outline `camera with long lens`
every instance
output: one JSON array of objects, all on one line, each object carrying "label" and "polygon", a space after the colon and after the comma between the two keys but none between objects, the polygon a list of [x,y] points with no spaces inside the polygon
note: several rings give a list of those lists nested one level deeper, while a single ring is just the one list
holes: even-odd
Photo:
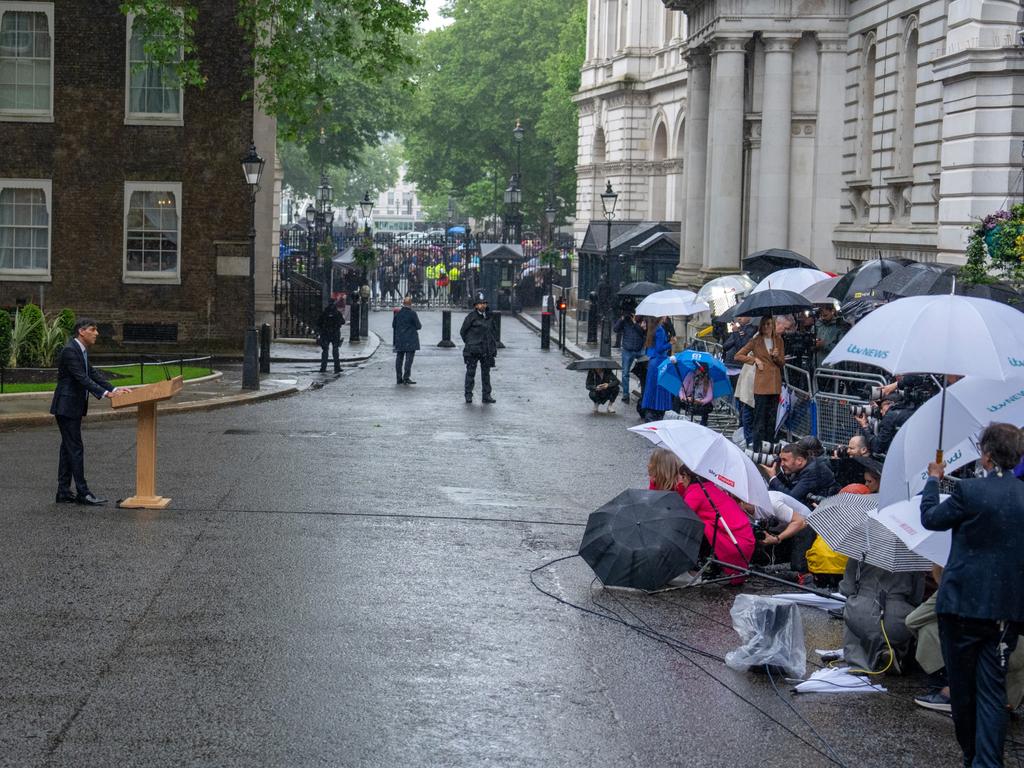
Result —
[{"label": "camera with long lens", "polygon": [[849,406],[851,415],[855,417],[863,416],[876,419],[880,417],[881,413],[878,405],[872,402],[871,403],[861,404],[852,404]]},{"label": "camera with long lens", "polygon": [[744,449],[744,451],[749,458],[756,464],[771,466],[775,464],[778,460],[778,455],[772,452],[760,451],[755,451],[751,449]]},{"label": "camera with long lens", "polygon": [[805,498],[809,505],[816,505],[821,503],[828,496],[809,493],[805,494]]},{"label": "camera with long lens", "polygon": [[766,525],[763,520],[755,519],[751,525],[755,541],[764,541],[768,533]]},{"label": "camera with long lens", "polygon": [[848,446],[838,446],[833,452],[833,457],[837,459],[845,459],[849,458],[849,450]]},{"label": "camera with long lens", "polygon": [[776,443],[772,443],[767,441],[761,441],[760,451],[765,453],[780,454],[785,444],[780,442]]}]

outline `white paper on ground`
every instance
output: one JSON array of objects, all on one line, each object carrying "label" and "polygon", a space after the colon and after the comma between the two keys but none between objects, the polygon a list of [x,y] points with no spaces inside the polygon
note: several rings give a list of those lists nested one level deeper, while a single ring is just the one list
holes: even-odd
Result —
[{"label": "white paper on ground", "polygon": [[842,608],[845,604],[845,600],[828,598],[811,593],[803,592],[795,593],[783,593],[771,595],[772,598],[826,610],[838,608]]},{"label": "white paper on ground", "polygon": [[844,659],[844,648],[834,649],[835,650],[823,649],[815,649],[815,651],[821,658],[828,657],[841,660]]},{"label": "white paper on ground", "polygon": [[825,668],[815,671],[808,680],[795,686],[794,691],[801,693],[819,692],[833,693],[888,692],[883,686],[873,684],[865,677],[848,674],[848,666],[838,668]]}]

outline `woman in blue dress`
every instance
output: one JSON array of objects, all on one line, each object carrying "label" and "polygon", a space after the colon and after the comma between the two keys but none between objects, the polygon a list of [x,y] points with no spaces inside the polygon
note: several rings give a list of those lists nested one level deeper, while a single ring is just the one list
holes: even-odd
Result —
[{"label": "woman in blue dress", "polygon": [[649,359],[643,398],[641,405],[641,412],[645,421],[654,421],[662,419],[665,412],[672,408],[672,393],[657,385],[658,369],[672,351],[672,345],[666,326],[667,317],[661,317],[654,323],[649,322],[645,347],[645,353]]}]

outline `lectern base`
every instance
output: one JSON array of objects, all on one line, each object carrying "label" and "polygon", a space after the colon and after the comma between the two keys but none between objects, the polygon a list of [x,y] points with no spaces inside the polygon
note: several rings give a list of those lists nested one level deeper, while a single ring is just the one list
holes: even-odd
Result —
[{"label": "lectern base", "polygon": [[164,509],[171,503],[171,498],[156,496],[134,496],[123,500],[118,503],[118,508],[124,508],[159,509]]}]

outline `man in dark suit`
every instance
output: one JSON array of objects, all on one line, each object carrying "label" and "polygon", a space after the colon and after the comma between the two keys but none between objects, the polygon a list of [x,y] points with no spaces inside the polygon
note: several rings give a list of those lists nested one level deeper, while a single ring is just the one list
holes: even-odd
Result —
[{"label": "man in dark suit", "polygon": [[1011,473],[1024,451],[1020,430],[1011,424],[990,424],[980,436],[981,463],[988,476],[958,482],[948,500],[939,504],[939,481],[943,476],[943,464],[931,462],[920,506],[922,525],[929,530],[952,530],[952,545],[936,599],[941,646],[950,688],[950,698],[956,736],[964,756],[964,765],[982,768],[1002,766],[1007,713],[1005,708],[1007,661],[1024,629],[1024,486]]},{"label": "man in dark suit", "polygon": [[340,366],[339,349],[341,342],[341,326],[346,322],[341,312],[341,298],[336,301],[329,301],[319,316],[316,324],[318,340],[322,350],[320,372],[325,373],[327,369],[328,353],[328,348],[332,347],[333,353],[334,373],[340,373]]},{"label": "man in dark suit", "polygon": [[408,295],[403,298],[403,306],[395,312],[393,319],[393,345],[396,356],[395,366],[397,379],[397,384],[411,385],[417,383],[411,379],[411,370],[415,352],[419,350],[420,346],[418,333],[422,326],[417,314],[412,308],[412,297]]},{"label": "man in dark suit", "polygon": [[[61,436],[56,503],[74,502],[86,505],[102,505],[108,501],[94,495],[89,489],[84,474],[84,449],[81,432],[81,423],[88,410],[88,397],[91,393],[95,398],[112,397],[121,391],[100,376],[99,372],[88,363],[88,352],[99,336],[96,321],[83,318],[76,323],[73,336],[59,354],[57,382],[50,410],[55,417]],[[78,494],[72,494],[70,486],[73,477]]]}]

